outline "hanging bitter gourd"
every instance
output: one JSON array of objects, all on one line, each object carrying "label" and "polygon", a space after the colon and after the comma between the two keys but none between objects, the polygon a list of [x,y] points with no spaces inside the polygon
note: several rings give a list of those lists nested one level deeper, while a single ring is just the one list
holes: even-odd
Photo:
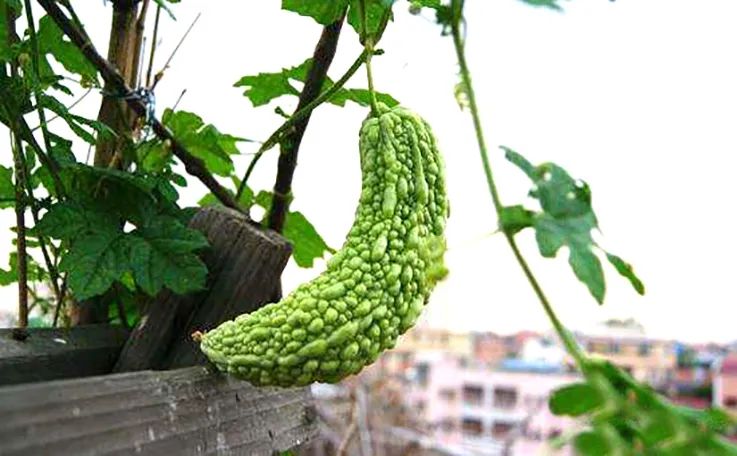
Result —
[{"label": "hanging bitter gourd", "polygon": [[328,262],[326,271],[315,279],[300,286],[280,302],[269,304],[249,314],[241,315],[202,335],[201,349],[219,369],[257,385],[304,385],[315,381],[335,382],[373,362],[383,350],[393,347],[398,337],[415,323],[434,286],[447,272],[443,260],[445,248],[444,231],[448,211],[442,159],[429,125],[417,115],[401,107],[388,108],[380,104],[379,112],[364,121],[359,135],[362,176],[362,190],[354,223],[342,248]]}]

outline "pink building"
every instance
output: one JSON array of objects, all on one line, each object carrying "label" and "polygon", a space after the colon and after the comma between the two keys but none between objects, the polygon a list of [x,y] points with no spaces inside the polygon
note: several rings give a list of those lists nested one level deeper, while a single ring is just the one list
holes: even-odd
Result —
[{"label": "pink building", "polygon": [[426,352],[417,355],[407,398],[411,407],[422,417],[434,439],[444,445],[448,450],[462,454],[510,454],[517,455],[540,454],[545,448],[549,439],[557,436],[575,425],[572,420],[554,416],[548,411],[548,399],[552,390],[580,379],[579,375],[562,372],[559,366],[515,360],[503,362],[494,370],[481,364],[472,364],[461,358],[438,352]]},{"label": "pink building", "polygon": [[713,405],[723,407],[727,410],[737,414],[737,353],[733,353],[726,356],[721,360],[716,362],[714,366],[713,401]]}]

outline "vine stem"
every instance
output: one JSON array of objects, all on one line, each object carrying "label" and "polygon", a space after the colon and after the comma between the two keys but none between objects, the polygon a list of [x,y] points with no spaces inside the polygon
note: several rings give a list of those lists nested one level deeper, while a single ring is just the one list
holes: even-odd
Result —
[{"label": "vine stem", "polygon": [[[503,208],[494,177],[483,133],[478,107],[476,101],[471,79],[471,74],[466,59],[463,39],[461,35],[460,24],[462,16],[463,0],[452,0],[453,16],[451,27],[453,41],[460,69],[461,80],[468,100],[482,162],[488,186],[498,218],[501,218]],[[586,369],[586,362],[585,355],[561,322],[535,276],[521,252],[512,234],[504,232],[505,237],[514,255],[524,274],[534,291],[546,314],[567,351],[582,371]]]},{"label": "vine stem", "polygon": [[[34,85],[34,95],[36,102],[41,131],[47,151],[49,154],[49,161],[57,167],[57,171],[50,170],[50,172],[58,172],[58,166],[50,152],[51,148],[50,137],[47,125],[49,121],[46,118],[44,109],[41,105],[41,91],[39,87],[40,76],[39,49],[31,3],[30,0],[24,0],[27,21],[32,52],[32,67],[35,78]],[[39,232],[38,237],[39,245],[46,265],[53,291],[55,295],[57,307],[61,307],[63,299],[58,282],[59,278],[59,273],[52,261],[43,234]],[[23,171],[25,175],[26,192],[30,201],[31,213],[35,227],[39,221],[39,209],[33,193],[33,188],[28,177],[29,171],[23,159]],[[72,106],[82,100],[90,91],[89,90],[79,99]],[[57,190],[62,193],[63,189],[60,188]]]},{"label": "vine stem", "polygon": [[366,49],[367,57],[365,64],[366,68],[369,94],[371,106],[371,110],[373,115],[377,115],[379,114],[377,101],[374,88],[373,76],[371,63],[371,59],[373,52],[373,44],[371,39],[367,39],[365,49]]},{"label": "vine stem", "polygon": [[[276,177],[273,189],[273,197],[267,217],[268,221],[267,227],[282,233],[292,194],[292,183],[302,140],[311,117],[309,112],[300,122],[296,123],[281,145],[281,152],[279,156]],[[334,22],[324,27],[312,56],[312,62],[306,76],[295,113],[315,99],[320,93],[327,78],[327,73],[335,56],[345,16],[345,9],[342,15]]]},{"label": "vine stem", "polygon": [[347,83],[350,78],[357,72],[368,57],[368,53],[364,50],[340,79],[327,89],[319,94],[320,95],[290,117],[279,127],[272,133],[255,154],[246,171],[237,191],[235,199],[238,200],[243,192],[252,173],[256,165],[264,153],[279,143],[292,127],[298,122],[303,119],[317,107],[328,100]]},{"label": "vine stem", "polygon": [[[26,202],[25,188],[26,178],[26,168],[24,159],[22,142],[16,133],[18,128],[13,128],[22,114],[8,110],[7,117],[11,126],[10,136],[11,140],[11,147],[15,172],[14,190],[16,223],[17,272],[18,292],[18,326],[24,328],[28,326],[29,309],[28,300],[29,293],[28,286],[28,280],[26,232],[25,216]],[[6,4],[5,9],[7,37],[7,45],[12,46],[19,41],[16,31],[16,20],[10,4]],[[18,77],[19,67],[17,61],[13,59],[10,63],[11,77]]]}]

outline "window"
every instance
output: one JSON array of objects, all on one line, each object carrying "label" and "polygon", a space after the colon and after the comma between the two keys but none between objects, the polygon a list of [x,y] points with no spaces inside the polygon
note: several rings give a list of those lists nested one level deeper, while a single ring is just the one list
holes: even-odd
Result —
[{"label": "window", "polygon": [[416,374],[415,380],[418,385],[423,386],[427,386],[429,374],[430,366],[426,363],[418,363],[415,367],[415,376]]},{"label": "window", "polygon": [[445,389],[441,389],[439,392],[439,396],[444,400],[450,402],[455,401],[456,397],[456,391],[452,389],[447,388]]},{"label": "window", "polygon": [[464,435],[471,436],[478,436],[482,434],[483,430],[482,423],[480,419],[472,418],[463,418],[462,425],[462,431]]},{"label": "window", "polygon": [[649,343],[644,342],[639,345],[638,350],[638,355],[643,357],[649,355],[651,351],[651,347]]},{"label": "window", "polygon": [[507,438],[510,434],[514,427],[512,423],[499,421],[495,421],[492,426],[492,437],[495,439],[503,439]]},{"label": "window", "polygon": [[464,403],[471,405],[478,405],[482,404],[483,400],[483,390],[481,386],[469,385],[464,385],[463,387],[462,394]]},{"label": "window", "polygon": [[502,387],[495,387],[493,394],[493,403],[494,407],[505,409],[510,409],[515,407],[517,403],[518,394],[516,388]]},{"label": "window", "polygon": [[612,353],[616,354],[621,352],[621,348],[618,342],[611,342],[609,345],[609,352]]},{"label": "window", "polygon": [[446,433],[450,433],[455,431],[456,427],[456,423],[453,419],[449,418],[444,418],[438,423],[438,427],[442,432]]},{"label": "window", "polygon": [[725,407],[733,408],[737,407],[737,396],[728,396],[727,398],[726,396],[724,403]]}]

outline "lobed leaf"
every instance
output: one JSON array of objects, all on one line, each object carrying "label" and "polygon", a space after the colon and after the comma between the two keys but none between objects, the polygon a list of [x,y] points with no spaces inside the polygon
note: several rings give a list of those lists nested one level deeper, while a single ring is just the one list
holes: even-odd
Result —
[{"label": "lobed leaf", "polygon": [[68,283],[78,300],[84,300],[101,294],[108,290],[113,284],[126,271],[128,263],[128,254],[124,234],[114,231],[103,231],[83,236],[75,241],[68,252],[62,259],[59,265],[59,270],[68,273]]},{"label": "lobed leaf", "polygon": [[323,25],[327,25],[332,23],[339,19],[346,8],[348,4],[349,0],[333,0],[329,1],[319,0],[282,0],[282,9],[294,12],[303,16],[311,17],[317,22]]},{"label": "lobed leaf", "polygon": [[[603,303],[606,289],[603,267],[595,249],[597,246],[590,232],[598,227],[597,219],[592,207],[592,197],[590,188],[584,181],[573,179],[564,169],[553,163],[544,163],[535,167],[524,157],[510,148],[502,147],[505,152],[505,158],[525,173],[533,181],[533,187],[529,194],[539,202],[541,209],[539,213],[527,211],[521,206],[513,206],[515,213],[506,208],[500,216],[500,224],[509,223],[509,218],[514,216],[518,218],[519,228],[512,225],[510,229],[513,234],[529,225],[531,220],[539,250],[543,257],[552,258],[556,256],[561,247],[567,247],[569,252],[568,262],[577,278],[585,285],[598,303]],[[607,258],[620,274],[628,280],[638,293],[644,294],[644,285],[634,273],[631,266],[618,257],[607,253]]]},{"label": "lobed leaf", "polygon": [[549,401],[549,406],[552,413],[556,415],[561,415],[578,416],[592,412],[599,408],[604,402],[596,389],[587,383],[577,383],[565,386],[553,392]]},{"label": "lobed leaf", "polygon": [[183,294],[204,289],[207,275],[207,268],[194,252],[208,246],[205,236],[197,231],[186,227],[174,219],[163,217],[154,220],[144,227],[133,231],[128,239],[130,246],[130,266],[137,284],[149,295],[154,295],[160,290],[165,287],[178,294]]},{"label": "lobed leaf", "polygon": [[[313,60],[309,58],[299,65],[283,69],[277,73],[260,73],[255,76],[244,76],[235,83],[234,87],[245,87],[244,95],[250,100],[254,107],[262,106],[282,96],[289,95],[299,96],[300,92],[293,86],[291,81],[304,83]],[[338,106],[344,106],[348,100],[363,106],[370,106],[370,96],[367,89],[349,89],[342,87],[327,101]],[[384,103],[388,106],[395,106],[400,103],[389,94],[376,92],[377,101]],[[326,90],[334,85],[334,81],[327,76],[321,90]]]},{"label": "lobed leaf", "polygon": [[[230,156],[239,153],[236,143],[240,141],[245,141],[245,139],[222,133],[213,125],[207,124],[196,114],[184,111],[173,111],[167,108],[162,117],[162,123],[169,128],[180,143],[194,155],[204,161],[207,168],[210,172],[222,176],[230,176],[234,170],[234,166]],[[169,152],[165,150],[159,150],[158,154],[163,157]]]},{"label": "lobed leaf", "polygon": [[97,69],[87,59],[77,47],[67,39],[63,32],[58,27],[51,17],[45,15],[39,22],[37,33],[39,52],[43,54],[50,54],[69,72],[80,75],[86,80],[97,84]]},{"label": "lobed leaf", "polygon": [[635,290],[641,295],[645,295],[645,288],[643,283],[634,272],[632,265],[626,262],[619,257],[610,253],[606,252],[607,259],[614,266],[618,273],[629,280]]}]

